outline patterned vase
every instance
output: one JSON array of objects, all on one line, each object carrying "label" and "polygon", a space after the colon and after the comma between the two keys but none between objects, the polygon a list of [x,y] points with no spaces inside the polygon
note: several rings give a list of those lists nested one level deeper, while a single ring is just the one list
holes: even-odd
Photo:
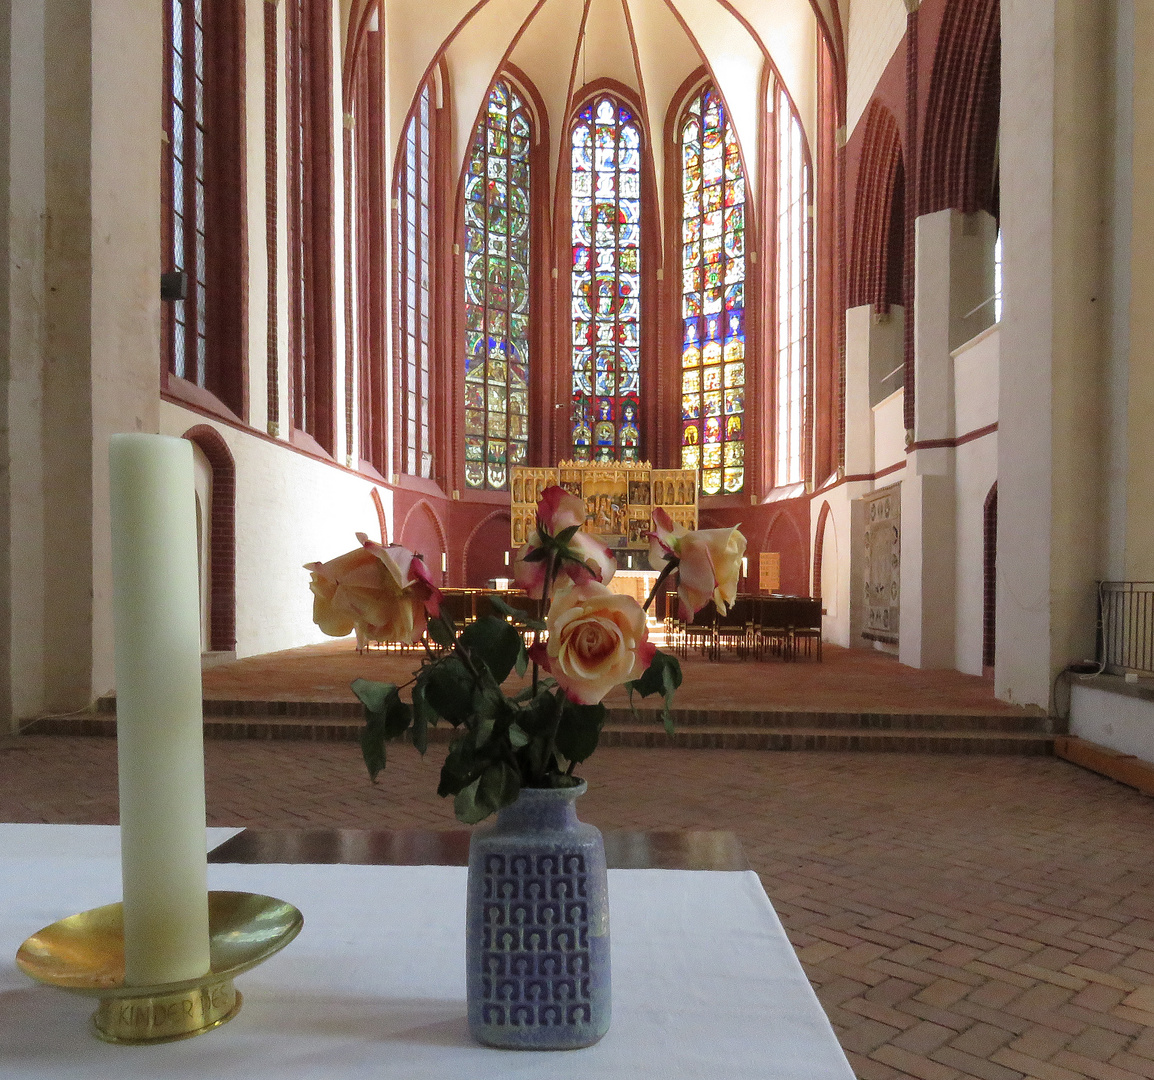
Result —
[{"label": "patterned vase", "polygon": [[523,789],[514,804],[498,812],[495,825],[472,832],[468,879],[466,943],[468,1016],[471,1033],[479,1042],[500,1048],[554,1050],[584,1047],[599,1041],[610,1024],[610,970],[607,878],[603,839],[597,828],[577,821],[575,801],[587,788],[583,783],[570,789]]}]

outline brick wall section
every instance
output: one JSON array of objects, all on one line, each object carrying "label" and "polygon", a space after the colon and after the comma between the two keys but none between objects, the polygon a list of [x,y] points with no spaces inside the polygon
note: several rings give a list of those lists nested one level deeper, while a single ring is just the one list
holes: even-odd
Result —
[{"label": "brick wall section", "polygon": [[902,249],[894,250],[894,240],[904,244],[901,227],[895,232],[892,220],[895,195],[900,187],[904,189],[904,170],[900,135],[896,121],[887,109],[876,100],[871,104],[867,114],[854,203],[854,227],[850,242],[851,246],[847,300],[848,308],[871,303],[877,311],[888,311],[890,303],[902,303],[902,293],[891,264],[902,265]]},{"label": "brick wall section", "polygon": [[267,276],[267,429],[270,434],[279,434],[280,412],[280,375],[278,325],[278,224],[277,175],[278,171],[277,102],[278,55],[277,8],[276,0],[266,0],[264,7],[265,137],[265,184],[266,206],[265,221]]},{"label": "brick wall section", "polygon": [[236,475],[233,457],[224,439],[216,429],[208,425],[197,425],[185,432],[183,437],[195,443],[204,453],[212,468],[212,494],[210,512],[210,613],[209,646],[212,651],[233,651],[236,642],[235,533],[236,499]]},{"label": "brick wall section", "polygon": [[903,288],[903,297],[906,316],[904,323],[904,425],[907,431],[915,429],[916,406],[915,397],[915,355],[916,251],[915,232],[919,143],[918,136],[919,24],[919,12],[916,6],[907,15],[906,72],[906,159],[908,163],[906,179]]},{"label": "brick wall section", "polygon": [[920,164],[918,214],[928,214],[951,207],[968,214],[982,209],[997,214],[997,201],[994,186],[995,152],[999,120],[1000,90],[1000,0],[970,0],[946,4],[931,74],[924,125],[924,150]]}]

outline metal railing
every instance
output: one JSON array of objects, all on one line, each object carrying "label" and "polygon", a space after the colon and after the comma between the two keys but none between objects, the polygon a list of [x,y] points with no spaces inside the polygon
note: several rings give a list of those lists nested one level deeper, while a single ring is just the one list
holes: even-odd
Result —
[{"label": "metal railing", "polygon": [[1131,672],[1154,675],[1154,582],[1100,582],[1098,597],[1098,660],[1105,671],[1115,674]]}]

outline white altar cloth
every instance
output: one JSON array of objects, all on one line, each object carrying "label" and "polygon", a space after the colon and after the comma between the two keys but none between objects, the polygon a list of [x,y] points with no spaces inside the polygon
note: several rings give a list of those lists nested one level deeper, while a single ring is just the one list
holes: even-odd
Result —
[{"label": "white altar cloth", "polygon": [[0,825],[0,1075],[7,1080],[213,1080],[236,1077],[246,1080],[353,1080],[481,1080],[485,1078],[723,1080],[850,1080],[854,1077],[755,873],[618,869],[609,871],[613,973],[613,1026],[600,1044],[583,1050],[551,1053],[497,1051],[476,1046],[468,1036],[464,995],[464,868],[425,866],[271,865],[209,865],[210,887],[263,893],[289,900],[305,914],[304,930],[283,952],[236,980],[245,1002],[238,1016],[219,1030],[191,1040],[153,1047],[114,1047],[95,1040],[88,1027],[94,1000],[34,984],[11,961],[23,938],[57,919],[119,898],[119,860],[105,855],[35,855],[19,844],[6,853]]}]

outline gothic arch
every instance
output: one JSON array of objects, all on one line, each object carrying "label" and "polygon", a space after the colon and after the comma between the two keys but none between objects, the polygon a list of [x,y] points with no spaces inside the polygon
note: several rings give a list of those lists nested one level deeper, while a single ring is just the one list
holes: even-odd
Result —
[{"label": "gothic arch", "polygon": [[202,424],[190,428],[183,436],[198,447],[209,461],[213,476],[210,516],[210,609],[209,644],[212,651],[230,652],[236,648],[235,534],[236,484],[235,462],[225,440],[215,428]]},{"label": "gothic arch", "polygon": [[1000,0],[953,0],[946,7],[933,65],[924,124],[918,190],[920,216],[952,207],[966,214],[984,209],[997,217],[998,203],[995,183],[1000,101]]},{"label": "gothic arch", "polygon": [[811,595],[818,599],[822,598],[822,582],[824,543],[826,525],[830,515],[830,507],[828,501],[824,501],[820,509],[815,531],[812,564],[813,562]]},{"label": "gothic arch", "polygon": [[769,522],[758,550],[767,552],[776,550],[781,556],[781,581],[782,591],[804,594],[808,587],[808,574],[807,543],[801,529],[792,514],[780,508]]},{"label": "gothic arch", "polygon": [[[463,547],[462,561],[463,579],[466,587],[477,587],[477,581],[486,581],[491,577],[503,576],[499,574],[481,574],[478,569],[493,569],[499,565],[495,562],[489,567],[478,567],[482,551],[505,551],[509,542],[511,519],[510,512],[503,509],[493,511],[480,520],[470,532]],[[495,532],[495,524],[504,522],[503,533],[505,546],[498,549],[489,543]],[[503,560],[499,569],[505,569]],[[507,569],[504,576],[510,576]],[[476,543],[478,550],[473,550]]]},{"label": "gothic arch", "polygon": [[847,295],[848,308],[870,304],[879,312],[888,312],[890,306],[903,304],[905,169],[899,130],[893,115],[875,99],[868,108],[854,207]]},{"label": "gothic arch", "polygon": [[408,510],[399,533],[400,543],[423,556],[435,583],[443,577],[440,560],[430,563],[430,553],[422,549],[428,546],[427,541],[431,534],[438,548],[437,555],[444,554],[449,551],[444,526],[430,503],[424,499],[420,499]]}]

